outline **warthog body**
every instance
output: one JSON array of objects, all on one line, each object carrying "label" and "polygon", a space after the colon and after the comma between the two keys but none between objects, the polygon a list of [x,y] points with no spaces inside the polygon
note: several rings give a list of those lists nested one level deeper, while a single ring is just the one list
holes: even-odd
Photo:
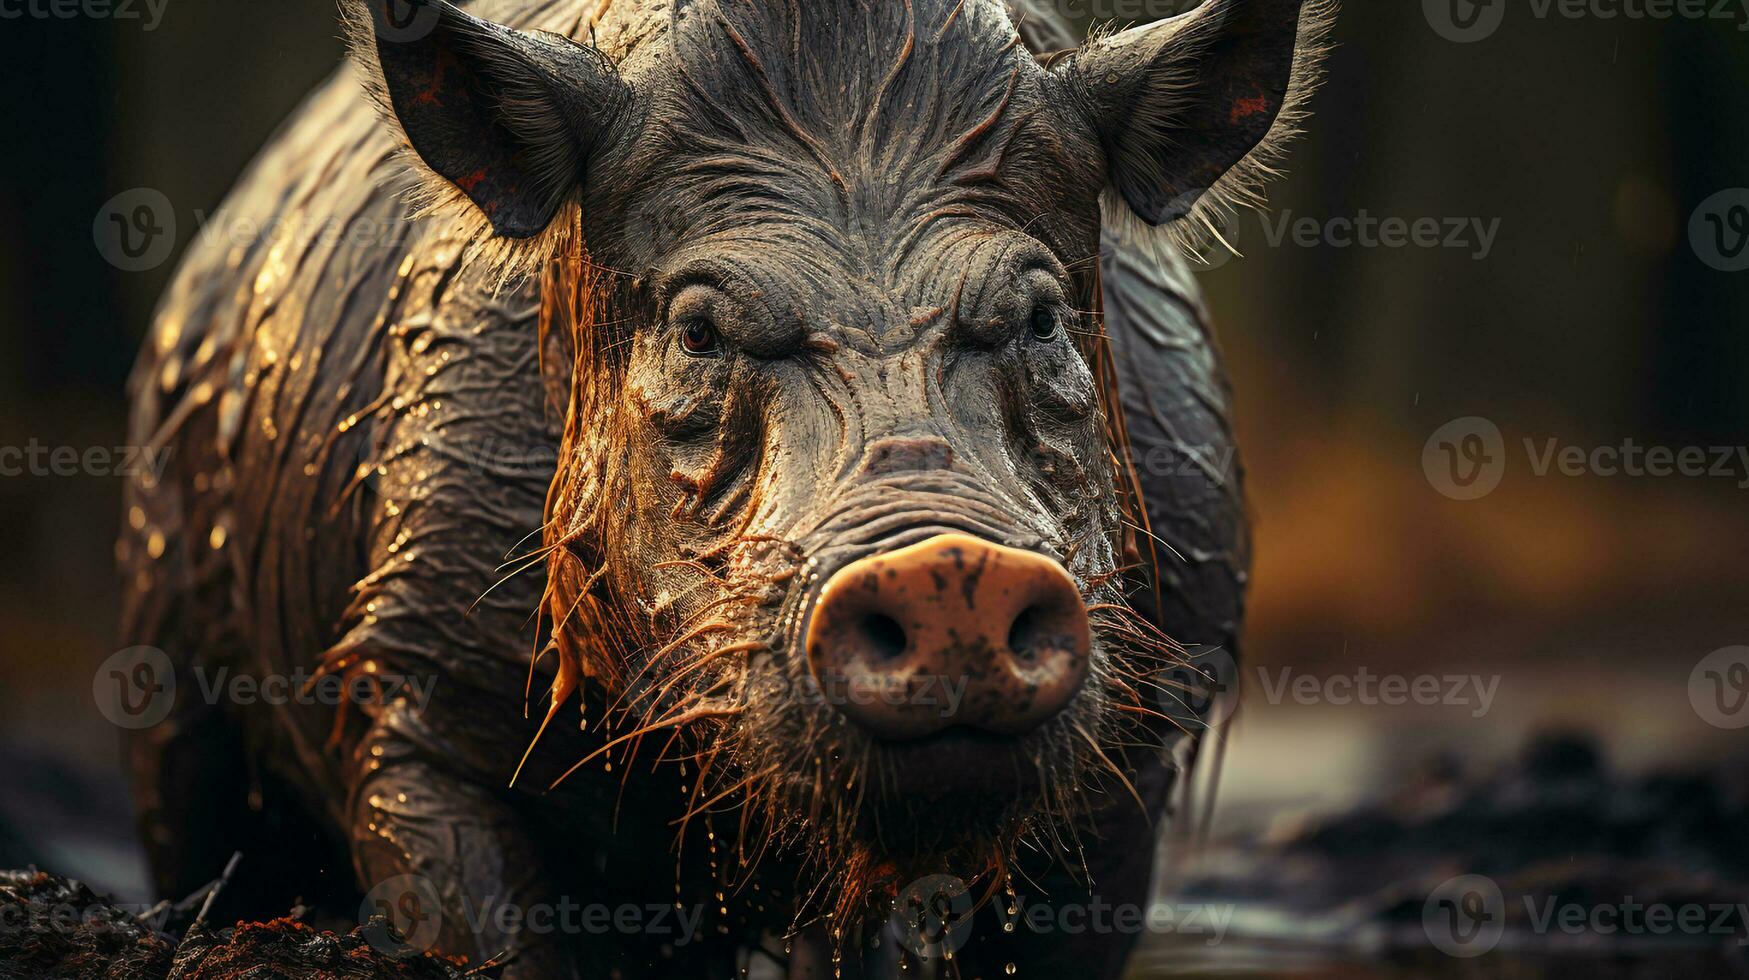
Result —
[{"label": "warthog body", "polygon": [[[977,976],[1116,976],[1136,930],[1066,933],[1000,925],[1009,905],[1145,903],[1156,831],[1173,783],[1172,641],[1234,649],[1249,553],[1226,388],[1197,290],[1167,237],[1250,195],[1307,92],[1319,15],[1294,0],[1220,0],[1177,21],[1074,50],[1061,23],[1041,7],[1020,18],[992,0],[556,0],[377,8],[345,4],[374,107],[350,74],[321,86],[246,174],[216,220],[227,230],[195,244],[164,300],[133,382],[135,440],[174,450],[163,479],[129,487],[126,641],[163,648],[179,670],[175,712],[133,740],[138,802],[159,887],[185,894],[241,849],[246,859],[226,898],[237,914],[276,914],[298,897],[343,908],[381,899],[414,942],[478,960],[510,954],[509,976],[722,976],[775,960],[795,976],[895,975],[900,966]],[[995,901],[946,937],[888,926],[930,875],[954,876]]]}]

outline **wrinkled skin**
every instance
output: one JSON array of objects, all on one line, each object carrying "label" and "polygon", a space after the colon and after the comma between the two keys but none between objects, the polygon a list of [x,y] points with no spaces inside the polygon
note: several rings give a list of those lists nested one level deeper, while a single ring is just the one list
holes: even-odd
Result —
[{"label": "wrinkled skin", "polygon": [[[500,289],[488,263],[463,263],[474,232],[441,218],[411,219],[382,176],[400,170],[390,133],[348,76],[324,86],[243,180],[221,219],[287,230],[249,243],[205,242],[193,249],[165,300],[133,384],[136,438],[174,448],[164,480],[128,492],[126,639],[169,651],[187,693],[197,669],[263,677],[320,669],[388,691],[341,707],[179,699],[170,719],[133,737],[137,798],[160,889],[189,892],[239,848],[248,860],[226,898],[236,915],[271,916],[300,894],[350,911],[363,891],[411,873],[441,919],[438,948],[481,960],[510,951],[509,977],[728,975],[759,947],[797,976],[893,974],[897,944],[870,945],[896,888],[937,872],[995,888],[1005,867],[1059,901],[1144,902],[1155,830],[1173,781],[1157,687],[1173,653],[1158,637],[1231,647],[1239,630],[1248,550],[1224,384],[1194,286],[1171,251],[1101,231],[1110,138],[1024,46],[993,3],[747,5],[619,0],[591,27],[594,4],[553,1],[469,9],[504,24],[596,41],[633,94],[590,136],[580,240],[559,251],[558,271]],[[951,744],[879,741],[807,698],[806,613],[822,582],[851,561],[953,529],[1058,559],[1096,612],[1090,681],[1065,710],[989,759]],[[1005,935],[982,913],[958,960],[968,977],[1006,964],[1100,976],[1119,973],[1135,935]],[[697,936],[659,930],[560,935],[481,919],[479,907],[565,902],[702,907]],[[1125,512],[1107,426],[1122,406],[1133,458],[1158,458],[1135,486],[1160,550],[1157,580],[1136,565],[1154,547]],[[1047,12],[1032,11],[1023,33],[1036,52],[1066,38]],[[490,216],[539,224],[539,203],[475,201]],[[1103,301],[1111,362],[1102,370],[1091,311]],[[544,731],[540,693],[566,695]],[[433,683],[429,704],[392,682]],[[363,234],[317,236],[325,222]]]}]

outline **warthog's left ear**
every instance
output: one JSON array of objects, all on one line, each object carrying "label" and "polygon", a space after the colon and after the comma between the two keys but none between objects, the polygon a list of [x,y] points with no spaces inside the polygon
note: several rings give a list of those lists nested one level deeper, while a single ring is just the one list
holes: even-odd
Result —
[{"label": "warthog's left ear", "polygon": [[1056,70],[1080,90],[1107,151],[1110,186],[1122,200],[1106,203],[1131,210],[1150,226],[1261,201],[1260,189],[1304,113],[1304,104],[1317,82],[1333,7],[1333,0],[1208,0],[1202,6],[1176,17],[1093,40]]},{"label": "warthog's left ear", "polygon": [[584,179],[590,157],[604,144],[631,101],[631,91],[606,55],[554,33],[517,31],[472,16],[443,0],[342,0],[343,13],[355,58],[366,72],[367,84],[426,172],[425,205],[440,206],[460,195],[484,217],[492,234],[510,239],[532,239],[545,232]]}]

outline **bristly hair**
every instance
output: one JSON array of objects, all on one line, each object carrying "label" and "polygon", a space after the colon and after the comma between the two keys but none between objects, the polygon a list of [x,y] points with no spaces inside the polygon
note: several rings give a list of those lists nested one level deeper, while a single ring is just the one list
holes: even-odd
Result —
[{"label": "bristly hair", "polygon": [[[1290,78],[1281,107],[1266,135],[1249,153],[1204,191],[1189,212],[1178,219],[1154,226],[1137,216],[1116,186],[1108,185],[1101,196],[1102,221],[1116,240],[1143,243],[1163,241],[1189,255],[1197,256],[1216,243],[1230,247],[1221,231],[1241,210],[1266,208],[1268,183],[1282,175],[1282,164],[1293,141],[1303,133],[1302,125],[1310,114],[1309,103],[1323,79],[1326,59],[1333,46],[1330,37],[1339,8],[1339,0],[1305,0],[1300,9]],[[1150,37],[1146,43],[1197,45],[1198,39],[1187,32],[1197,29],[1194,24],[1172,27],[1166,21],[1136,30],[1155,30],[1162,35],[1157,41]],[[1095,32],[1080,48],[1084,52],[1112,37],[1116,27]],[[1194,79],[1182,76],[1165,80],[1173,90],[1188,89]],[[1196,69],[1195,61],[1185,58],[1184,74]],[[1153,120],[1154,125],[1169,124],[1169,119]],[[1170,108],[1170,99],[1159,103]]]},{"label": "bristly hair", "polygon": [[[409,218],[437,220],[469,244],[463,264],[481,266],[496,291],[528,279],[544,270],[553,259],[567,253],[579,227],[581,185],[547,189],[556,205],[552,219],[540,233],[528,238],[510,238],[497,232],[486,214],[454,182],[433,170],[413,147],[393,107],[377,50],[376,30],[366,3],[355,0],[340,0],[340,21],[351,61],[369,98],[374,102],[397,144],[396,165],[385,168],[385,183],[409,205]],[[581,160],[574,140],[563,129],[567,122],[532,93],[517,91],[528,86],[513,72],[504,72],[506,115],[502,122],[529,136],[548,153],[567,153],[573,158],[542,170],[581,174]],[[570,44],[570,40],[553,30],[576,25],[574,14],[547,24],[515,25],[539,40]],[[489,53],[492,46],[482,45],[482,53]]]}]

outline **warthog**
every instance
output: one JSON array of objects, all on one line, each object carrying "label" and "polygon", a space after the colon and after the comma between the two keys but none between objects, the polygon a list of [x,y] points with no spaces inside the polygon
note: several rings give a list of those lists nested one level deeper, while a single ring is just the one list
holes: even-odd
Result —
[{"label": "warthog", "polygon": [[1154,841],[1195,716],[1177,703],[1187,645],[1235,646],[1249,549],[1224,376],[1177,244],[1259,194],[1312,89],[1327,9],[1320,0],[1225,0],[1076,46],[1055,14],[989,0],[533,0],[475,4],[345,0],[345,23],[365,85],[343,76],[321,87],[253,165],[215,221],[268,234],[208,236],[189,253],[162,304],[133,383],[135,440],[174,451],[166,473],[131,485],[123,541],[126,641],[163,649],[178,672],[171,716],[133,738],[138,800],[159,888],[184,893],[244,852],[226,901],[237,914],[274,914],[293,902],[393,912],[405,943],[503,964],[508,976],[730,976],[783,964],[791,975],[1117,976],[1137,936],[1134,925],[1044,928],[1069,916],[1014,919],[1020,906],[1129,908],[1146,901]]}]

